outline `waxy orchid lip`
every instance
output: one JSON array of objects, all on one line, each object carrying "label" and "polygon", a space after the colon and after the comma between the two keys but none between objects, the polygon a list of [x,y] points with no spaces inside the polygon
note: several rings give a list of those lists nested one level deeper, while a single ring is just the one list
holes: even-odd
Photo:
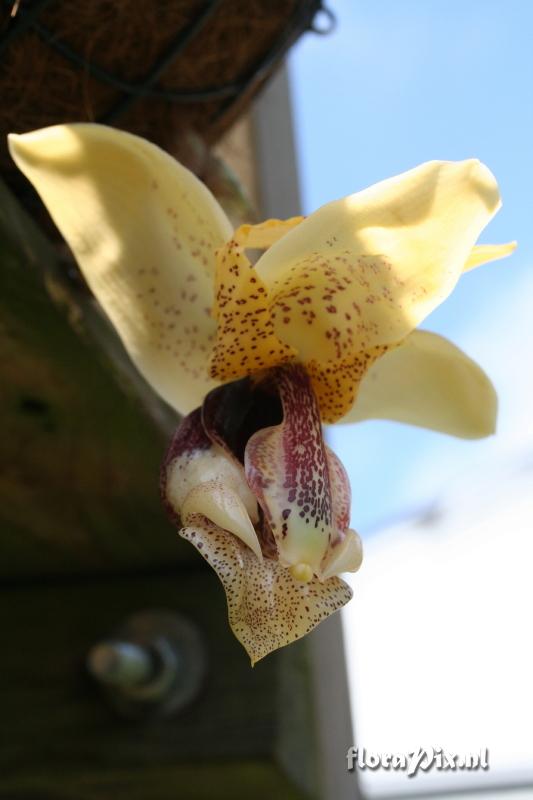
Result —
[{"label": "waxy orchid lip", "polygon": [[[361,552],[357,534],[338,528],[337,523],[348,524],[350,491],[346,473],[324,444],[318,406],[308,377],[300,365],[289,365],[267,373],[263,380],[247,378],[214,390],[206,398],[202,407],[188,416],[178,430],[166,456],[162,472],[162,494],[174,520],[181,526],[181,535],[193,542],[204,557],[215,567],[225,586],[230,614],[230,624],[254,660],[308,631],[324,616],[344,603],[352,593],[330,568],[334,562],[339,571],[359,568],[360,558],[354,559],[353,552]],[[280,597],[280,585],[293,600],[288,610],[286,597]],[[241,512],[246,507],[250,513],[245,525]],[[232,570],[239,574],[245,563],[248,575],[231,574]],[[268,624],[264,618],[266,602],[269,609]],[[345,564],[344,551],[351,555]],[[254,516],[253,503],[260,508]],[[287,620],[297,616],[287,628]]]}]

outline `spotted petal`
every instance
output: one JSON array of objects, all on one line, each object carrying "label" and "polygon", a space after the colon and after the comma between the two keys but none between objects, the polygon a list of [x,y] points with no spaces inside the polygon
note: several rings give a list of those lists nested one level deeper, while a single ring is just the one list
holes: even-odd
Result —
[{"label": "spotted petal", "polygon": [[406,337],[453,289],[480,233],[500,206],[498,187],[491,172],[475,159],[461,162],[429,162],[344,199],[325,205],[284,236],[260,257],[255,270],[268,289],[275,332],[280,340],[297,350],[300,359],[326,361],[368,351],[373,347],[394,344]]},{"label": "spotted petal", "polygon": [[463,438],[480,438],[494,433],[497,409],[496,393],[489,379],[479,366],[448,340],[434,333],[418,330],[407,337],[402,345],[392,350],[374,363],[361,384],[356,402],[352,410],[342,421],[353,422],[368,419],[388,419],[432,429]]},{"label": "spotted petal", "polygon": [[387,346],[369,348],[367,352],[354,354],[324,362],[313,360],[307,362],[306,368],[311,380],[319,404],[321,419],[327,423],[334,423],[340,420],[353,406],[362,379],[375,360],[381,357],[388,350]]},{"label": "spotted petal", "polygon": [[211,524],[199,515],[196,519],[189,521],[189,526],[180,531],[180,535],[193,544],[217,573],[224,587],[227,599],[229,620],[233,632],[246,649],[253,664],[277,648],[284,646],[307,634],[320,622],[342,607],[351,599],[352,591],[346,583],[335,576],[323,582],[315,578],[306,584],[294,579],[289,571],[273,560],[267,558],[260,563],[250,550],[232,535]]},{"label": "spotted petal", "polygon": [[245,225],[237,229],[233,238],[217,251],[216,286],[213,314],[217,322],[216,340],[210,359],[210,375],[219,380],[230,380],[287,362],[295,355],[295,351],[276,336],[268,307],[267,290],[246,253],[246,247],[260,248],[267,247],[300,222],[301,218],[297,217],[286,221],[270,220],[258,226]]},{"label": "spotted petal", "polygon": [[207,378],[207,359],[216,326],[209,313],[213,302],[214,250],[231,236],[231,225],[213,196],[195,176],[155,145],[130,134],[100,125],[77,124],[57,126],[10,138],[10,149],[14,160],[36,188],[76,258],[88,284],[118,332],[136,366],[156,391],[182,414],[199,405],[203,396],[215,384]]}]

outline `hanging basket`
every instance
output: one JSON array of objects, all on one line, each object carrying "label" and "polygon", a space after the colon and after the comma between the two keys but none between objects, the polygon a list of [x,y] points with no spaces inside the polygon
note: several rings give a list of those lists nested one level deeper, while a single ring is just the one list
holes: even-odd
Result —
[{"label": "hanging basket", "polygon": [[55,123],[86,120],[111,124],[150,139],[179,157],[184,133],[194,130],[208,144],[214,143],[238,117],[296,39],[306,30],[315,30],[313,20],[322,7],[321,0],[131,0],[88,0],[82,4],[74,0],[0,0],[0,140],[0,172],[18,195],[24,186],[8,155],[4,140],[9,131],[22,132]]}]

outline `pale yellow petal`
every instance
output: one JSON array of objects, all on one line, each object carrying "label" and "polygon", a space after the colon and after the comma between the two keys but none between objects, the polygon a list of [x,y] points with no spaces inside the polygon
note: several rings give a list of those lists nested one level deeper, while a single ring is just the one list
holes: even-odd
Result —
[{"label": "pale yellow petal", "polygon": [[359,193],[324,206],[290,231],[264,253],[256,264],[256,272],[267,288],[275,331],[280,340],[297,350],[300,359],[327,361],[367,351],[372,347],[393,344],[401,340],[452,291],[479,235],[500,206],[498,187],[491,172],[477,160],[459,162],[429,162]]},{"label": "pale yellow petal", "polygon": [[130,355],[144,377],[166,401],[184,414],[201,403],[202,397],[214,384],[207,374],[207,360],[215,330],[215,322],[210,315],[215,267],[215,251],[231,234],[231,226],[215,199],[196,177],[159,148],[136,136],[100,125],[78,124],[55,126],[19,136],[10,136],[10,151],[16,163],[37,189],[55,222],[71,248],[90,287],[119,334]]},{"label": "pale yellow petal", "polygon": [[436,334],[416,330],[403,343],[376,361],[362,381],[354,408],[341,421],[351,422],[373,419],[388,419],[431,429],[463,438],[480,438],[494,433],[497,413],[497,399],[495,391],[489,379],[479,366],[448,340]]},{"label": "pale yellow petal", "polygon": [[234,634],[246,649],[253,664],[271,652],[300,638],[310,631],[319,623],[347,603],[352,595],[350,587],[339,578],[333,577],[323,582],[316,579],[305,583],[294,579],[289,570],[282,567],[277,561],[266,559],[261,562],[235,537],[198,517],[194,523],[180,531],[180,535],[192,543],[217,573],[224,587],[227,597],[229,621]]},{"label": "pale yellow petal", "polygon": [[506,257],[513,253],[517,246],[517,242],[513,241],[508,243],[495,245],[478,245],[473,247],[464,266],[463,271],[466,272],[488,262]]}]

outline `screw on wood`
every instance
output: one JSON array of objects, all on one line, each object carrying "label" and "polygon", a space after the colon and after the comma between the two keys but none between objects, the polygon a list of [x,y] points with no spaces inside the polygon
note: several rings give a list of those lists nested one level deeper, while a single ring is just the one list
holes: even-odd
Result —
[{"label": "screw on wood", "polygon": [[206,656],[202,638],[195,626],[178,615],[165,612],[141,612],[126,621],[112,638],[102,640],[90,648],[86,661],[88,672],[96,680],[108,702],[121,716],[137,719],[166,716],[177,713],[197,696],[202,686],[206,670]]},{"label": "screw on wood", "polygon": [[93,677],[104,684],[125,688],[130,688],[147,683],[154,674],[156,666],[153,652],[144,647],[124,641],[104,641],[94,646],[90,651],[87,658],[87,667]]}]

